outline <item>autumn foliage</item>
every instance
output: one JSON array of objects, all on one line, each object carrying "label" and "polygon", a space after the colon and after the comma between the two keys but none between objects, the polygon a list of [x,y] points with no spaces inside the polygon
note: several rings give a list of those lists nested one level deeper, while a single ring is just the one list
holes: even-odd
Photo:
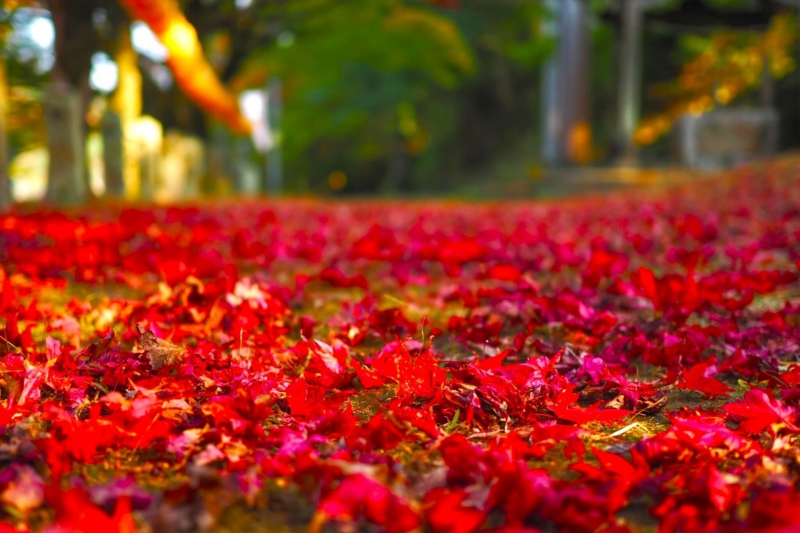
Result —
[{"label": "autumn foliage", "polygon": [[165,46],[168,52],[167,63],[179,87],[196,103],[205,111],[221,121],[234,132],[240,134],[249,134],[253,126],[242,115],[240,111],[237,96],[226,88],[221,82],[210,63],[204,58],[202,46],[196,31],[183,14],[175,0],[119,0],[133,20],[140,20],[146,23]]},{"label": "autumn foliage", "polygon": [[334,203],[293,200],[160,208],[96,209],[68,213],[20,210],[0,216],[0,458],[1,531],[131,531],[258,530],[263,521],[319,531],[356,526],[368,531],[457,533],[542,531],[787,532],[800,528],[798,433],[800,429],[800,190],[796,166],[781,166],[659,192],[536,203]]}]

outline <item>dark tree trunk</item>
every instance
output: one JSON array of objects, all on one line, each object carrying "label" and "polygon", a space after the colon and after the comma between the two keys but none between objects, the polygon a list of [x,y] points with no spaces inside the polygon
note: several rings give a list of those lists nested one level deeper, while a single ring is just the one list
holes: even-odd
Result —
[{"label": "dark tree trunk", "polygon": [[94,0],[49,0],[48,4],[55,30],[55,62],[52,75],[52,82],[46,94],[44,103],[50,156],[48,179],[47,200],[58,205],[75,205],[83,202],[90,193],[85,150],[85,141],[87,130],[84,117],[89,103],[88,75],[91,67],[91,57],[100,47],[100,40],[92,25],[92,15],[96,6]]}]

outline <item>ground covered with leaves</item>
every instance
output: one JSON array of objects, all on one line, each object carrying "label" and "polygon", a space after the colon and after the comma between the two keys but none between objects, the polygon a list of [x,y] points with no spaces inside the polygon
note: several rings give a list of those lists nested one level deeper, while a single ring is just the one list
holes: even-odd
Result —
[{"label": "ground covered with leaves", "polygon": [[796,531],[800,528],[800,363],[800,172],[795,161],[661,191],[538,203],[338,203],[294,200],[161,208],[98,207],[67,213],[20,210],[0,215],[0,531],[94,532],[267,531],[591,532]]}]

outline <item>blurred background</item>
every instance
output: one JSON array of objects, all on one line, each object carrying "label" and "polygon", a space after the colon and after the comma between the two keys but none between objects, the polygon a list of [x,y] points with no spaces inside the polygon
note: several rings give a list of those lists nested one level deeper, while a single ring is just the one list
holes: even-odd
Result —
[{"label": "blurred background", "polygon": [[183,0],[3,0],[0,15],[0,203],[46,200],[67,205],[102,197],[139,201],[174,202],[219,195],[450,195],[481,197],[557,194],[559,183],[579,188],[596,183],[667,179],[682,172],[726,168],[800,147],[800,0]]}]

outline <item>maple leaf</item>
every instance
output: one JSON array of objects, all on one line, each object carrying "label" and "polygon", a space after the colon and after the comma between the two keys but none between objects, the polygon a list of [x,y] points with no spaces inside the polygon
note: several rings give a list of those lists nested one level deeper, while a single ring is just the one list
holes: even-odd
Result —
[{"label": "maple leaf", "polygon": [[698,391],[710,396],[721,396],[726,395],[733,390],[715,378],[706,376],[714,366],[712,359],[694,365],[687,370],[682,370],[678,386],[681,389]]},{"label": "maple leaf", "polygon": [[740,419],[739,429],[751,433],[758,433],[770,426],[777,423],[784,423],[793,431],[800,430],[794,423],[797,417],[796,411],[792,408],[784,405],[777,399],[772,398],[761,389],[751,389],[744,396],[744,401],[726,404],[722,409]]},{"label": "maple leaf", "polygon": [[602,409],[595,407],[582,408],[578,407],[573,407],[577,402],[580,394],[573,392],[575,385],[568,385],[565,389],[559,392],[556,397],[549,407],[558,418],[576,423],[581,425],[593,422],[604,423],[608,423],[620,420],[632,414],[632,411],[621,409]]},{"label": "maple leaf", "polygon": [[171,366],[179,363],[186,356],[186,351],[184,347],[169,342],[156,337],[151,330],[145,330],[139,323],[135,326],[140,335],[139,343],[144,349],[148,356],[152,368],[155,372],[166,365]]},{"label": "maple leaf", "polygon": [[308,416],[319,411],[325,393],[325,389],[318,386],[310,386],[304,376],[300,377],[291,383],[291,384],[286,390],[286,400],[293,416]]},{"label": "maple leaf", "polygon": [[444,533],[471,533],[478,529],[486,520],[487,514],[480,509],[463,504],[468,495],[462,490],[449,491],[443,488],[436,488],[427,494],[425,498],[426,509],[425,518],[434,531]]},{"label": "maple leaf", "polygon": [[383,527],[388,533],[406,533],[419,528],[421,520],[416,512],[412,510],[409,504],[393,493],[389,488],[374,480],[362,474],[355,474],[345,478],[338,486],[323,498],[319,505],[319,511],[311,530],[316,532],[329,519],[352,521],[362,516],[371,522]]},{"label": "maple leaf", "polygon": [[360,363],[357,359],[353,358],[350,362],[351,366],[354,368],[356,375],[364,388],[367,389],[381,386],[387,381],[374,370]]},{"label": "maple leaf", "polygon": [[412,357],[404,342],[395,342],[390,344],[375,358],[371,361],[371,365],[380,376],[394,380],[400,385],[398,393],[411,394],[423,397],[431,397],[434,393],[444,383],[446,376],[444,370],[440,368],[436,359],[428,349],[416,357]]},{"label": "maple leaf", "polygon": [[128,533],[136,533],[136,527],[131,511],[130,498],[124,496],[117,499],[113,516],[108,515],[91,501],[83,488],[77,487],[63,491],[48,486],[47,498],[56,511],[55,527],[50,530],[54,532],[85,533],[105,533],[109,532]]},{"label": "maple leaf", "polygon": [[522,274],[518,268],[511,264],[496,264],[489,267],[485,275],[486,279],[516,283],[522,278]]}]

